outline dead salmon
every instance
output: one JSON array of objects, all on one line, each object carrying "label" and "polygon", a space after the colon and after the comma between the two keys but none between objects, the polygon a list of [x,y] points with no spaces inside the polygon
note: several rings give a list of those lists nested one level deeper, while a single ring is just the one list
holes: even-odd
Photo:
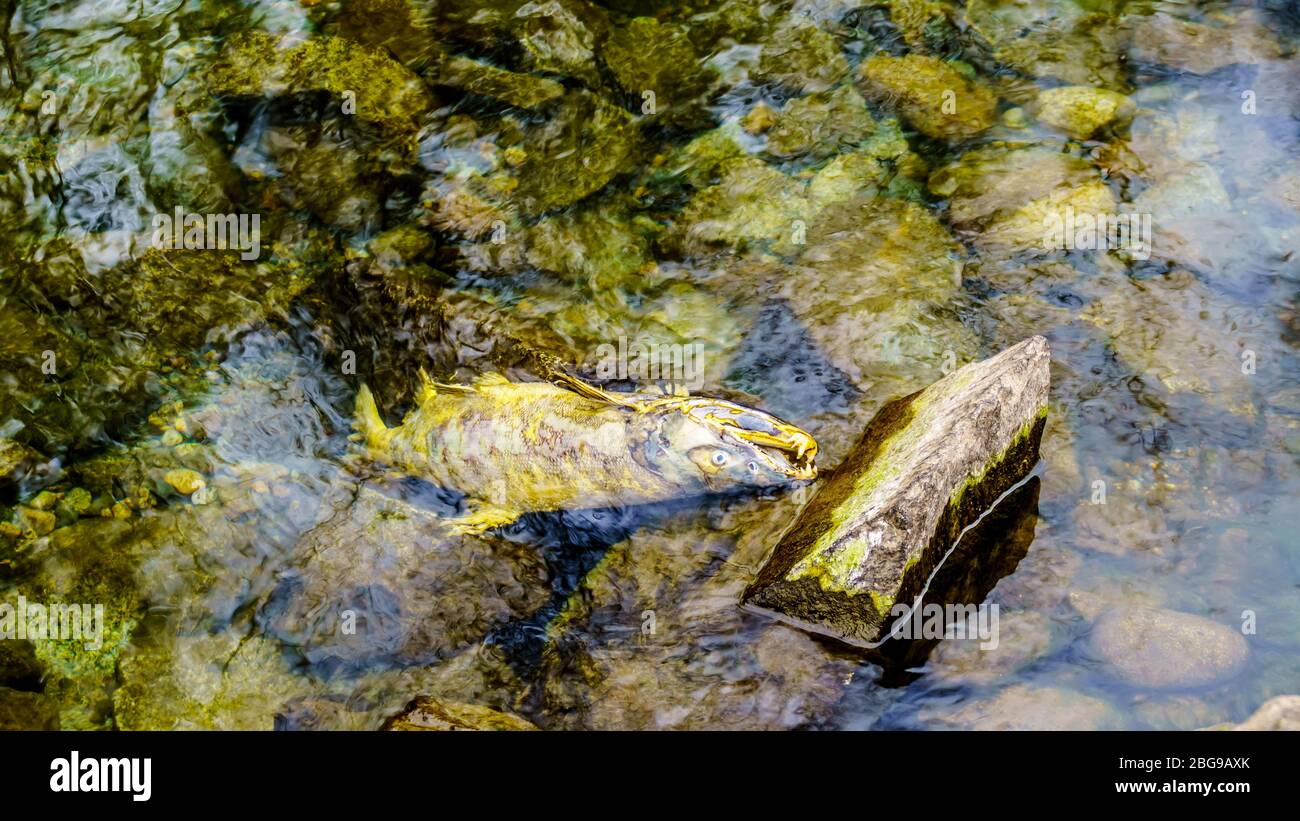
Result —
[{"label": "dead salmon", "polygon": [[522,513],[639,504],[711,493],[786,485],[815,478],[816,443],[808,433],[769,414],[720,399],[701,397],[611,393],[570,377],[556,377],[562,382],[512,382],[498,374],[487,374],[468,385],[437,384],[425,378],[415,406],[397,428],[385,426],[369,388],[362,386],[357,397],[357,434],[370,458],[465,494],[471,500],[470,511],[456,523],[463,532],[480,532],[515,521]]}]

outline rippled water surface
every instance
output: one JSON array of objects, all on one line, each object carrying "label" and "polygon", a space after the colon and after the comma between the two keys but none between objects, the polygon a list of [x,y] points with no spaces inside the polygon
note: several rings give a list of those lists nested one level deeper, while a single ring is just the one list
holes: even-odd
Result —
[{"label": "rippled water surface", "polygon": [[[1242,720],[1266,700],[1300,687],[1300,272],[1300,18],[1291,2],[1126,2],[1119,0],[643,3],[218,0],[9,2],[0,65],[0,381],[0,600],[103,605],[102,641],[0,640],[0,728],[376,728],[419,694],[515,714],[543,728],[1195,728]],[[349,441],[356,390],[368,383],[391,424],[416,402],[421,368],[439,382],[467,382],[483,372],[537,380],[555,363],[616,390],[652,383],[616,367],[619,348],[655,343],[686,354],[670,381],[781,415],[817,437],[823,472],[839,463],[880,405],[1036,333],[1049,337],[1053,352],[1051,408],[1027,511],[992,523],[987,602],[1000,606],[998,649],[949,640],[902,672],[736,606],[809,491],[681,499],[627,508],[536,513],[483,536],[457,536],[446,523],[466,507],[462,494],[360,459]],[[1068,214],[1145,214],[1151,230],[1123,248],[1044,248],[1045,225]],[[231,214],[242,249],[177,246],[158,216]],[[1156,648],[1157,676],[1125,669],[1126,639],[1167,635],[1192,616],[1190,646]],[[1124,622],[1138,606],[1155,624]]]}]

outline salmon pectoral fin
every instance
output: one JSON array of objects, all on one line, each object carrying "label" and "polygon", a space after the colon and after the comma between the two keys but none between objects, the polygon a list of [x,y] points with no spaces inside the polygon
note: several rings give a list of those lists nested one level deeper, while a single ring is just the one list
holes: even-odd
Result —
[{"label": "salmon pectoral fin", "polygon": [[355,419],[355,432],[348,438],[360,442],[372,454],[382,454],[391,432],[380,416],[375,400],[368,386],[363,384],[357,393]]},{"label": "salmon pectoral fin", "polygon": [[491,530],[511,524],[520,517],[521,512],[493,505],[489,503],[474,503],[464,515],[446,520],[448,525],[457,535],[481,535]]}]

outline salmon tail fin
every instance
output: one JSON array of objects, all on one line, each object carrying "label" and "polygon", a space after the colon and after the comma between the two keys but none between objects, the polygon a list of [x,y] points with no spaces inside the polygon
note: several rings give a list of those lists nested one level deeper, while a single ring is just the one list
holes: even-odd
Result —
[{"label": "salmon tail fin", "polygon": [[368,386],[363,384],[357,393],[355,415],[356,439],[362,442],[365,448],[372,453],[381,453],[386,445],[391,431],[384,423],[379,413],[374,397]]}]

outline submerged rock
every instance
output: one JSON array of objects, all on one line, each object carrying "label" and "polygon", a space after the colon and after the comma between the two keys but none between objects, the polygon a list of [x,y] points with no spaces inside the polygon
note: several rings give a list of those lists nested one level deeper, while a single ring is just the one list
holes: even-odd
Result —
[{"label": "submerged rock", "polygon": [[39,693],[16,690],[0,686],[0,731],[37,730],[56,730],[60,728],[59,716],[56,704]]},{"label": "submerged rock", "polygon": [[1245,667],[1250,655],[1249,646],[1240,632],[1204,617],[1165,609],[1138,607],[1127,607],[1106,612],[1098,621],[1089,637],[1089,650],[1105,663],[1108,672],[1129,685],[1152,688],[1188,688],[1212,685],[1233,677]]},{"label": "submerged rock", "polygon": [[855,147],[870,135],[874,127],[874,122],[861,96],[851,86],[842,86],[833,91],[817,93],[789,101],[767,134],[767,151],[778,157],[793,157],[807,154],[814,158],[822,159]]},{"label": "submerged rock", "polygon": [[611,546],[546,630],[551,640],[542,655],[542,713],[555,717],[546,726],[588,729],[792,729],[827,719],[857,663],[803,633],[750,616],[735,607],[736,598],[771,537],[787,522],[788,502],[781,499],[774,507],[746,504],[708,528],[694,516],[673,518],[664,529],[640,528],[624,542]]},{"label": "submerged rock", "polygon": [[40,455],[30,448],[9,438],[0,438],[0,484],[16,484],[22,481],[40,460]]},{"label": "submerged rock", "polygon": [[[710,71],[703,67],[685,30],[678,26],[662,23],[654,17],[637,17],[613,31],[604,43],[601,52],[604,62],[622,88],[632,100],[636,109],[648,114],[661,109],[678,107],[701,94],[707,88]],[[644,103],[653,103],[653,109],[646,110]],[[652,99],[645,96],[647,91],[653,94]]]},{"label": "submerged rock", "polygon": [[519,717],[478,705],[449,702],[426,696],[413,700],[401,714],[390,718],[382,728],[391,731],[473,731],[492,730],[525,731],[539,729],[534,725]]},{"label": "submerged rock", "polygon": [[922,590],[932,571],[961,533],[1035,465],[1046,412],[1050,355],[1045,338],[1034,337],[986,361],[968,365],[917,394],[889,403],[869,424],[860,443],[815,495],[741,598],[744,606],[859,646],[870,646],[879,639],[896,603],[909,604]]},{"label": "submerged rock", "polygon": [[1104,331],[1111,346],[1136,373],[1155,381],[1171,392],[1197,393],[1203,400],[1238,414],[1247,415],[1254,413],[1253,386],[1246,366],[1260,348],[1259,336],[1267,320],[1259,311],[1234,304],[1207,287],[1189,272],[1176,270],[1165,276],[1136,281],[1124,279],[1109,294],[1086,308],[1081,317]]},{"label": "submerged rock", "polygon": [[1103,127],[1113,123],[1121,122],[1133,115],[1137,108],[1127,96],[1112,91],[1085,86],[1068,86],[1044,90],[1039,94],[1034,107],[1034,112],[1037,119],[1060,130],[1075,139],[1087,139]]},{"label": "submerged rock", "polygon": [[688,253],[701,254],[721,246],[739,250],[750,246],[788,248],[810,220],[813,208],[807,199],[802,182],[754,158],[728,164],[719,183],[697,193],[682,210],[679,217],[683,227],[680,242]]},{"label": "submerged rock", "polygon": [[273,730],[276,707],[289,699],[306,697],[315,688],[310,679],[295,673],[292,665],[275,641],[259,635],[244,635],[232,629],[209,635],[160,635],[125,652],[120,665],[120,685],[112,692],[115,726],[125,730],[211,729],[216,730]]},{"label": "submerged rock", "polygon": [[954,20],[956,13],[952,3],[935,0],[887,0],[890,20],[898,27],[907,46],[914,51],[921,53],[946,52],[959,49],[960,45],[955,43],[958,33]]},{"label": "submerged rock", "polygon": [[[282,313],[312,283],[320,270],[324,247],[313,232],[312,242],[295,245],[266,242],[260,260],[241,260],[239,251],[147,250],[134,259],[92,276],[73,252],[51,247],[52,259],[15,263],[0,288],[0,300],[9,300],[0,314],[0,368],[6,383],[0,395],[0,424],[14,418],[21,424],[16,439],[49,455],[99,445],[117,434],[152,401],[171,392],[206,385],[205,371],[212,365],[193,356],[203,345],[221,345],[257,322]],[[28,311],[22,304],[49,305],[54,294],[69,308],[47,314]]]},{"label": "submerged rock", "polygon": [[1047,615],[1033,610],[1004,612],[999,614],[998,643],[995,649],[982,648],[979,641],[939,641],[933,655],[928,661],[925,674],[946,686],[961,684],[992,686],[1009,679],[1022,669],[1049,654],[1054,645],[1053,622]]},{"label": "submerged rock", "polygon": [[195,471],[186,469],[177,469],[166,472],[163,480],[178,493],[188,496],[206,487],[206,483],[202,475]]},{"label": "submerged rock", "polygon": [[446,55],[439,60],[431,73],[431,81],[436,85],[443,85],[499,100],[517,107],[530,110],[537,109],[565,94],[565,87],[556,80],[505,70],[481,61],[461,56]]},{"label": "submerged rock", "polygon": [[1068,207],[1078,214],[1111,214],[1114,210],[1114,196],[1093,166],[1084,159],[1036,145],[991,144],[969,151],[955,162],[935,171],[927,183],[932,194],[949,198],[949,218],[955,227],[983,249],[994,251],[1015,250],[1043,250],[1050,233],[1048,219],[1054,216],[1060,219]]},{"label": "submerged rock", "polygon": [[1126,81],[1123,60],[1125,42],[1115,20],[1108,14],[1087,12],[1077,3],[1029,3],[1018,0],[968,0],[964,17],[970,26],[993,45],[995,59],[1031,77],[1051,77],[1070,84],[1099,86],[1124,91]]},{"label": "submerged rock", "polygon": [[961,140],[975,135],[993,124],[997,103],[995,95],[979,81],[970,79],[950,64],[936,58],[922,55],[909,55],[902,57],[876,55],[863,62],[858,73],[858,80],[868,97],[896,108],[903,119],[927,136],[942,139]]},{"label": "submerged rock", "polygon": [[1198,74],[1207,74],[1225,66],[1240,63],[1258,64],[1276,59],[1282,55],[1280,46],[1266,27],[1247,10],[1226,25],[1219,26],[1193,22],[1162,12],[1128,21],[1132,43],[1129,49],[1129,58],[1138,63],[1163,65]]},{"label": "submerged rock", "polygon": [[949,323],[942,309],[956,292],[962,249],[927,209],[910,202],[881,197],[869,201],[851,200],[827,208],[809,228],[808,246],[794,265],[777,272],[779,289],[810,333],[835,364],[864,389],[870,387],[877,402],[923,387],[927,373],[937,373],[947,350],[962,358],[973,352],[960,325]]},{"label": "submerged rock", "polygon": [[1119,711],[1107,701],[1071,689],[1023,684],[1014,684],[991,697],[968,700],[953,710],[949,707],[926,707],[919,712],[917,718],[922,727],[990,731],[1095,730],[1114,730],[1123,728],[1124,721]]},{"label": "submerged rock", "polygon": [[[598,83],[599,73],[596,61],[596,47],[608,34],[611,27],[607,12],[598,5],[582,0],[550,0],[520,3],[509,0],[502,9],[506,17],[508,30],[525,52],[527,68],[575,78],[593,86]],[[481,8],[482,3],[472,2],[464,5],[472,20],[490,18],[494,11]]]},{"label": "submerged rock", "polygon": [[1255,711],[1249,718],[1238,724],[1221,724],[1205,729],[1220,730],[1249,731],[1300,731],[1300,695],[1282,695],[1268,700]]},{"label": "submerged rock", "polygon": [[637,142],[637,128],[631,116],[624,110],[591,93],[575,91],[566,96],[551,119],[527,131],[521,146],[523,158],[515,178],[518,182],[517,195],[527,214],[538,214],[574,203],[603,188],[619,173],[629,169]]},{"label": "submerged rock", "polygon": [[528,545],[452,536],[436,513],[363,485],[343,510],[311,531],[296,548],[299,559],[278,574],[279,583],[257,613],[262,630],[297,650],[308,663],[329,669],[430,662],[445,657],[511,619],[526,615],[546,601],[545,567]]},{"label": "submerged rock", "polygon": [[[323,33],[340,36],[376,48],[388,50],[408,67],[415,68],[431,59],[436,49],[436,40],[428,30],[427,22],[417,9],[418,3],[413,0],[359,0],[342,4],[323,27]],[[304,6],[317,4],[303,2]]]},{"label": "submerged rock", "polygon": [[334,96],[342,107],[346,95],[351,93],[357,118],[378,124],[396,134],[412,133],[418,128],[420,118],[434,106],[434,100],[422,80],[384,52],[339,37],[319,36],[303,41],[296,41],[264,32],[240,32],[228,40],[222,53],[209,68],[208,86],[216,96],[253,98],[309,92],[324,92]]},{"label": "submerged rock", "polygon": [[790,16],[767,38],[757,66],[751,74],[755,80],[780,84],[803,94],[829,90],[849,74],[849,65],[834,37],[814,24]]}]

